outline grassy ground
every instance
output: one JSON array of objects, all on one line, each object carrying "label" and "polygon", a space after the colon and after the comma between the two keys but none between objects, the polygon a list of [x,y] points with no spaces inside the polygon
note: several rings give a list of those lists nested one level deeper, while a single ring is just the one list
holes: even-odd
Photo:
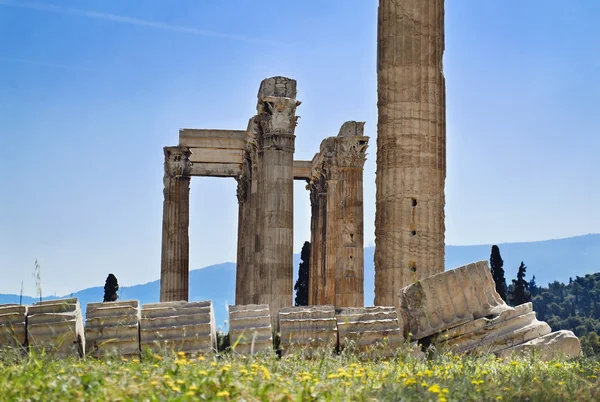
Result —
[{"label": "grassy ground", "polygon": [[187,357],[183,355],[167,355],[161,356],[145,353],[142,359],[69,360],[57,361],[41,356],[17,357],[9,353],[0,354],[0,401],[22,400],[37,401],[57,400],[114,401],[143,400],[152,401],[175,400],[309,401],[314,400],[337,401],[357,400],[424,401],[596,401],[600,400],[600,361],[583,358],[570,362],[556,361],[544,363],[533,357],[501,361],[493,357],[469,358],[448,354],[435,357],[428,361],[417,359],[405,353],[390,361],[362,362],[351,355],[334,356],[323,351],[311,360],[294,357],[278,358],[271,356],[244,358],[227,355],[216,357]]}]

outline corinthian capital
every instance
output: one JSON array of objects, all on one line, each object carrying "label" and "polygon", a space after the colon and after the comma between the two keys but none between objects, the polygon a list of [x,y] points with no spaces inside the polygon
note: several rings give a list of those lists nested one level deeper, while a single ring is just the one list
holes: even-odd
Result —
[{"label": "corinthian capital", "polygon": [[337,153],[336,151],[337,166],[342,167],[363,167],[366,160],[366,152],[368,145],[368,137],[337,137]]},{"label": "corinthian capital", "polygon": [[191,173],[192,164],[189,158],[191,154],[189,148],[176,146],[174,147],[164,147],[165,163],[164,161],[165,177],[189,177]]}]

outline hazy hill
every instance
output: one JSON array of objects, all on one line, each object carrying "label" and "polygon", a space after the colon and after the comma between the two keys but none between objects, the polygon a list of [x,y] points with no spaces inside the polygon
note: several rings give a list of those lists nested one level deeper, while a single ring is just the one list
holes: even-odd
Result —
[{"label": "hazy hill", "polygon": [[[538,285],[545,285],[555,280],[568,283],[569,277],[581,276],[600,271],[600,233],[563,239],[524,243],[511,243],[499,244],[508,283],[515,276],[520,262],[524,261],[527,266],[527,279],[535,274]],[[223,327],[227,317],[226,304],[233,304],[235,296],[235,263],[224,263],[190,271],[190,300],[197,301],[211,299],[215,309],[217,325]],[[446,268],[450,269],[471,262],[481,260],[489,260],[491,245],[478,245],[474,246],[446,246]],[[148,283],[121,288],[119,292],[121,300],[136,299],[143,303],[159,301],[159,280]],[[372,305],[374,297],[374,284],[373,247],[365,248],[365,305]],[[84,311],[88,302],[101,301],[103,297],[103,285],[85,289],[63,297],[78,297]],[[19,296],[0,294],[0,303],[19,303]],[[294,255],[294,270],[296,275],[299,262],[299,255]],[[34,298],[23,296],[23,303],[28,304],[35,302]]]}]

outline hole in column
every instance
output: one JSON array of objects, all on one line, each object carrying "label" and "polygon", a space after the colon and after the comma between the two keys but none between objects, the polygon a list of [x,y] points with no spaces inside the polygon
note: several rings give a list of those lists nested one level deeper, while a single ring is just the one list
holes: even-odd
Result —
[{"label": "hole in column", "polygon": [[416,236],[417,233],[416,230],[413,230],[410,232],[411,236]]},{"label": "hole in column", "polygon": [[417,271],[416,262],[414,261],[410,261],[409,264],[409,268],[411,272],[415,273]]},{"label": "hole in column", "polygon": [[411,203],[412,207],[416,207],[417,205],[417,200],[413,198],[411,201]]}]

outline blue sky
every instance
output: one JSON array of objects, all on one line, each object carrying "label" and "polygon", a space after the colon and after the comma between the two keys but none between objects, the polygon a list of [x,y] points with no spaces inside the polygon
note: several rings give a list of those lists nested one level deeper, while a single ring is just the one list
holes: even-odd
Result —
[{"label": "blue sky", "polygon": [[[311,159],[323,138],[335,135],[345,120],[363,120],[371,140],[365,172],[365,245],[374,244],[376,125],[376,0],[310,0],[269,3],[237,0],[145,0],[16,1],[0,0],[0,248],[0,293],[18,293],[22,279],[26,294],[35,294],[34,260],[40,261],[44,293],[63,295],[89,286],[102,285],[107,274],[113,271],[122,285],[142,283],[159,278],[162,207],[162,146],[176,144],[179,127],[244,129],[255,110],[256,93],[261,79],[278,74],[298,79],[299,120],[295,159]],[[600,232],[599,140],[600,80],[600,1],[447,0],[444,68],[447,85],[447,125],[446,242],[453,245],[530,241]],[[193,179],[191,187],[191,268],[235,260],[237,225],[237,204],[234,179]],[[303,182],[295,185],[295,251],[309,238],[309,201]]]}]

